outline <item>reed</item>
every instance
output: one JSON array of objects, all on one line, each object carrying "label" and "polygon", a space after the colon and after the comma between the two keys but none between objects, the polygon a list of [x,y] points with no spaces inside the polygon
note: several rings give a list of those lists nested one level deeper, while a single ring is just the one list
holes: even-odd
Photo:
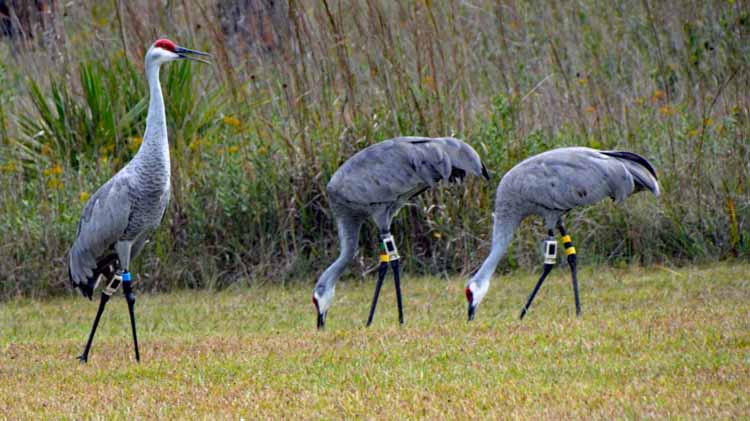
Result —
[{"label": "reed", "polygon": [[[303,279],[309,283],[338,250],[324,191],[331,174],[348,156],[374,142],[399,135],[458,136],[476,147],[494,174],[490,185],[476,180],[428,192],[402,211],[393,227],[409,271],[424,273],[460,273],[474,270],[487,253],[494,190],[503,173],[525,157],[561,145],[631,150],[647,156],[657,167],[664,192],[663,198],[635,197],[619,208],[607,203],[571,213],[569,226],[578,239],[581,260],[591,263],[685,263],[749,255],[750,211],[748,174],[750,127],[749,16],[746,2],[609,2],[586,0],[561,3],[477,0],[472,2],[364,1],[279,2],[273,33],[251,40],[233,34],[221,9],[233,1],[189,0],[161,3],[139,0],[123,2],[54,3],[52,19],[33,39],[4,38],[0,44],[0,190],[0,296],[55,294],[67,283],[66,256],[84,200],[134,154],[144,128],[146,93],[141,57],[153,39],[162,35],[215,54],[213,67],[171,66],[163,76],[173,161],[173,198],[164,223],[136,264],[143,289],[220,288],[230,284]],[[526,222],[502,266],[506,269],[537,264],[539,222]],[[375,228],[365,232],[353,272],[360,275],[375,265]],[[264,22],[254,9],[251,21]]]}]

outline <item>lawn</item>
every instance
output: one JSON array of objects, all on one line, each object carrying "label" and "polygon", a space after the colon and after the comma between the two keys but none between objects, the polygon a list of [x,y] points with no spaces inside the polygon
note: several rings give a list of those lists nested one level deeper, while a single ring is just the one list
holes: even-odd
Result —
[{"label": "lawn", "polygon": [[518,417],[531,418],[682,416],[706,418],[747,417],[750,412],[750,264],[737,262],[701,267],[583,268],[580,278],[583,315],[576,319],[567,269],[554,271],[522,323],[517,316],[536,279],[534,272],[497,276],[473,323],[467,323],[463,278],[444,279],[404,277],[406,325],[398,327],[392,282],[385,286],[373,327],[364,326],[375,279],[340,282],[325,332],[316,331],[310,284],[283,287],[263,285],[220,292],[187,292],[139,295],[136,310],[140,328],[141,364],[134,362],[125,300],[118,294],[105,311],[87,366],[77,362],[98,304],[73,296],[44,301],[24,300],[0,303],[0,415],[10,418],[89,417],[173,417],[398,418]]}]

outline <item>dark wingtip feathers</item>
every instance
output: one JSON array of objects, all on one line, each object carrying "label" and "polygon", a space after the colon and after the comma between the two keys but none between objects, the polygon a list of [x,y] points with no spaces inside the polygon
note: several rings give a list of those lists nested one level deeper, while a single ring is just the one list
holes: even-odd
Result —
[{"label": "dark wingtip feathers", "polygon": [[482,161],[481,166],[482,176],[487,180],[489,181],[490,179],[490,175],[486,167]]},{"label": "dark wingtip feathers", "polygon": [[91,277],[87,278],[87,283],[75,283],[70,266],[68,268],[68,273],[71,284],[80,290],[82,295],[90,300],[93,300],[93,293],[98,279],[101,274],[107,283],[114,275],[115,266],[117,263],[117,254],[111,254],[97,260],[97,266],[94,270]]},{"label": "dark wingtip feathers", "polygon": [[622,151],[601,151],[602,154],[618,158],[629,160],[637,163],[647,169],[656,180],[658,179],[655,169],[647,159],[637,154],[632,152]]}]

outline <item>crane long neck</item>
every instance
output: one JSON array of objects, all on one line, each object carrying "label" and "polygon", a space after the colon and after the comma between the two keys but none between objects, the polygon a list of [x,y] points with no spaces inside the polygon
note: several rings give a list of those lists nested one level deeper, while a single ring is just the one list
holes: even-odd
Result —
[{"label": "crane long neck", "polygon": [[146,123],[146,128],[142,144],[136,156],[136,159],[160,161],[161,166],[169,167],[169,149],[167,135],[166,119],[162,92],[159,79],[159,73],[160,63],[147,60],[146,67],[146,74],[149,87],[150,99]]},{"label": "crane long neck", "polygon": [[490,280],[500,260],[504,256],[513,237],[515,230],[519,224],[521,218],[503,215],[496,213],[494,218],[492,244],[490,253],[472,280],[482,287],[486,285]]},{"label": "crane long neck", "polygon": [[321,288],[321,293],[328,291],[334,287],[336,282],[351,261],[357,251],[357,246],[359,235],[359,231],[362,224],[362,220],[351,220],[347,219],[337,221],[337,225],[340,245],[340,253],[336,260],[326,269],[320,277],[316,288]]}]

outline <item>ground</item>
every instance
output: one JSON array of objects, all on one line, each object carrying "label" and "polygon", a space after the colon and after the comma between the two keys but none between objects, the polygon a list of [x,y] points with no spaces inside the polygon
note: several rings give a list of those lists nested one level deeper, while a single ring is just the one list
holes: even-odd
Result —
[{"label": "ground", "polygon": [[268,285],[211,293],[140,294],[135,308],[140,326],[141,364],[134,361],[125,300],[119,292],[106,310],[87,365],[79,364],[75,358],[82,350],[98,303],[73,296],[44,301],[20,300],[0,304],[0,414],[8,418],[91,417],[144,417],[297,418],[510,417],[533,418],[680,416],[707,418],[746,417],[750,411],[750,264],[737,262],[702,267],[584,268],[580,276],[583,315],[576,319],[568,272],[554,270],[523,322],[517,317],[536,279],[532,272],[497,276],[474,321],[466,323],[465,279],[404,278],[406,325],[398,327],[392,282],[384,290],[374,324],[366,329],[364,325],[375,280],[340,282],[325,332],[316,332],[310,285],[274,286]]}]

